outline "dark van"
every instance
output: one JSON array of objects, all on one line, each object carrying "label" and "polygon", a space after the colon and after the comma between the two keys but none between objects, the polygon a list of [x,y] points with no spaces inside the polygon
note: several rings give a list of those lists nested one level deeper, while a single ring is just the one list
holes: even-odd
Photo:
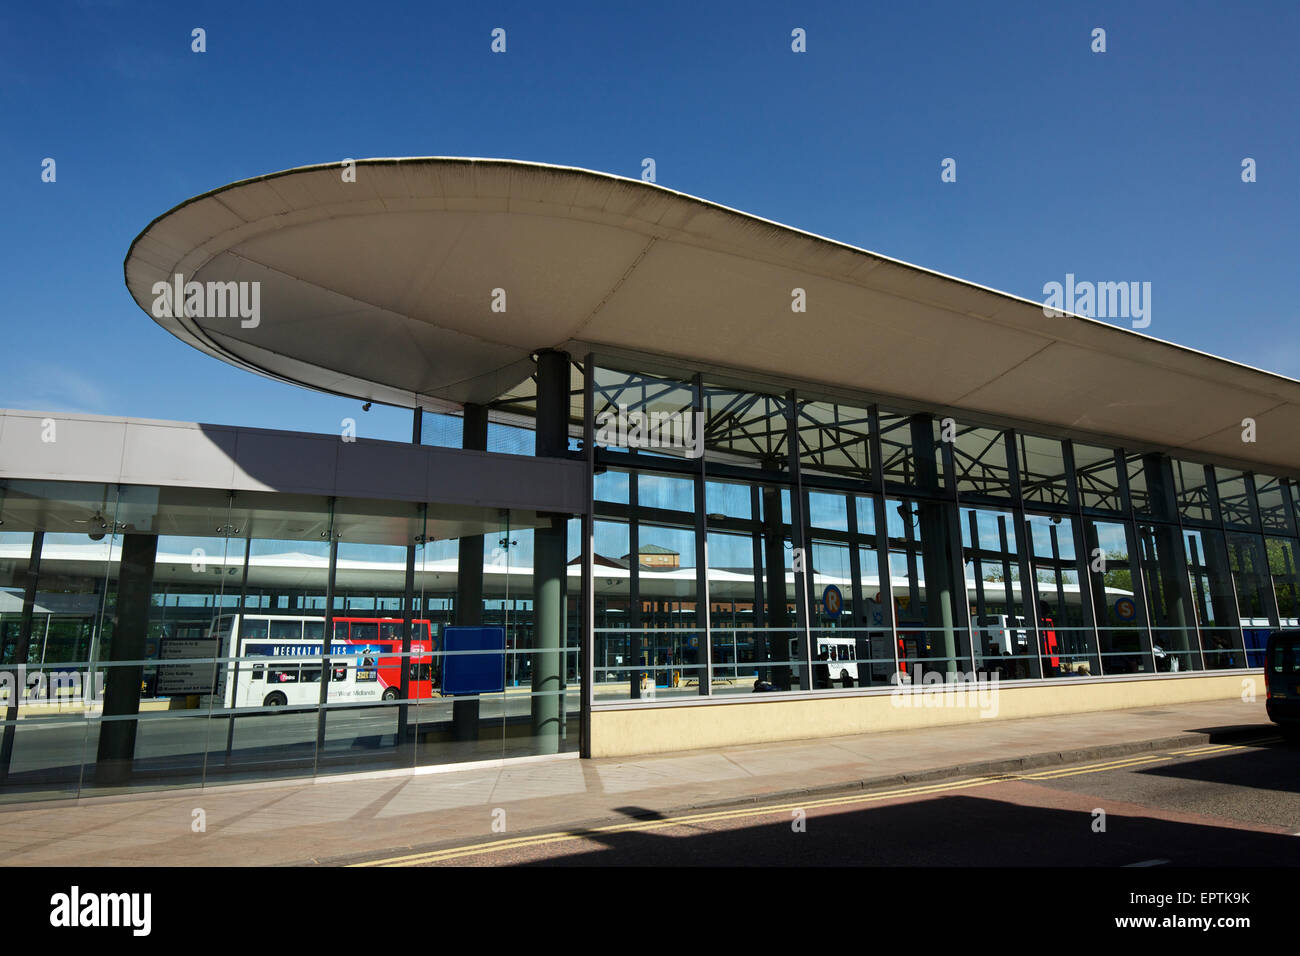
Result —
[{"label": "dark van", "polygon": [[1281,630],[1269,635],[1266,651],[1266,707],[1269,718],[1278,725],[1283,736],[1288,743],[1300,744],[1300,630]]}]

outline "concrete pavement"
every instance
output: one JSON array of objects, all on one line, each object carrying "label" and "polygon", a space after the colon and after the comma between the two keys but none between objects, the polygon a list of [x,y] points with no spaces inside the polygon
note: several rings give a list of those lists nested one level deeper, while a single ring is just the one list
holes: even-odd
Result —
[{"label": "concrete pavement", "polygon": [[1235,699],[1146,710],[1110,711],[1021,720],[993,720],[964,725],[649,756],[582,761],[570,755],[482,765],[440,772],[282,782],[6,806],[0,810],[0,849],[7,865],[267,865],[327,862],[383,853],[422,849],[699,808],[976,773],[998,773],[1200,743],[1248,739],[1273,734],[1262,702]]}]

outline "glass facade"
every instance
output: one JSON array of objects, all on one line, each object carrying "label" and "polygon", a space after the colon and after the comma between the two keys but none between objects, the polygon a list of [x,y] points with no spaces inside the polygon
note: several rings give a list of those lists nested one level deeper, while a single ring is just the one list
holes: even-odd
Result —
[{"label": "glass facade", "polygon": [[[0,801],[402,768],[577,750],[580,678],[576,610],[561,615],[561,645],[545,647],[537,635],[533,557],[535,531],[557,520],[534,512],[465,506],[178,488],[10,480],[0,483],[0,701],[5,708],[0,756]],[[505,645],[488,652],[461,649],[447,628],[456,624],[501,627]],[[467,662],[489,670],[485,685],[467,684],[452,673]],[[539,665],[559,673],[539,688],[532,678]],[[579,540],[576,523],[559,520],[561,536]],[[575,569],[567,601],[576,609],[580,578]]]},{"label": "glass facade", "polygon": [[595,479],[596,579],[605,574],[606,597],[596,599],[594,703],[778,691],[828,693],[995,674],[1002,680],[1058,680],[1187,673],[1255,666],[1266,632],[1299,616],[1295,480],[1179,460],[1156,453],[1075,441],[817,394],[748,388],[699,374],[643,373],[597,357],[587,360],[594,414],[645,411],[701,415],[699,458],[627,438],[594,442]]}]

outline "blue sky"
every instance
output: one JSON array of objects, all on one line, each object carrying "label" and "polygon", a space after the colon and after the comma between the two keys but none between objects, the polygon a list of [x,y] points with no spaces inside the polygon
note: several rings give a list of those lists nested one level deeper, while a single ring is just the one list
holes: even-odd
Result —
[{"label": "blue sky", "polygon": [[[347,157],[438,155],[518,158],[639,176],[642,157],[654,156],[661,185],[1039,301],[1044,283],[1065,279],[1152,282],[1151,335],[1300,378],[1300,218],[1295,51],[1300,45],[1300,8],[1290,3],[905,4],[565,4],[557,13],[540,4],[85,3],[10,5],[0,17],[2,249],[4,348],[0,353],[0,406],[336,432],[341,417],[357,416],[360,437],[409,439],[409,413],[316,394],[229,368],[167,335],[131,301],[122,282],[122,260],[131,241],[154,217],[189,197],[242,178]],[[507,29],[507,54],[489,52],[492,28]],[[189,50],[193,27],[207,30],[207,53]],[[1241,182],[1242,158],[1257,160],[1258,182]],[[957,183],[940,182],[940,162],[957,160]],[[807,30],[807,53],[790,52],[794,27]],[[1107,52],[1089,49],[1094,27],[1106,29]],[[57,161],[57,182],[40,181],[45,156]]]}]

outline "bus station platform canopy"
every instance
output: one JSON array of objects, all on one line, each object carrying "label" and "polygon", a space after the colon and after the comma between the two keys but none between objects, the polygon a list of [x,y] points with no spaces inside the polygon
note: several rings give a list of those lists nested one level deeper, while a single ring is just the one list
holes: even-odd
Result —
[{"label": "bus station platform canopy", "polygon": [[[133,242],[123,268],[131,296],[163,327],[192,346],[242,368],[323,391],[401,406],[446,409],[465,402],[488,402],[529,378],[533,353],[548,348],[638,355],[764,385],[860,392],[959,418],[961,413],[1084,440],[1117,440],[1249,467],[1300,473],[1300,382],[1082,316],[1047,317],[1040,304],[817,236],[648,183],[586,170],[508,160],[404,157],[302,167],[235,183],[191,199],[157,218]],[[184,283],[260,282],[258,324],[242,323],[237,315],[156,315],[157,283],[173,284],[178,274]],[[807,312],[791,313],[792,289],[805,289]],[[1242,443],[1242,421],[1255,419],[1258,441]]]}]

